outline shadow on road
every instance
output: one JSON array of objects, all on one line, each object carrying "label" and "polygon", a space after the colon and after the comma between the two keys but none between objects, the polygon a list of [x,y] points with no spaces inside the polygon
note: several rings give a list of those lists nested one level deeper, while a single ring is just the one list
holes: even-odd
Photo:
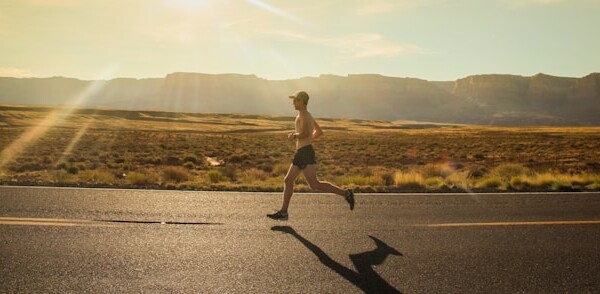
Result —
[{"label": "shadow on road", "polygon": [[273,226],[271,230],[287,233],[298,239],[301,243],[316,255],[323,264],[362,290],[367,293],[401,293],[381,277],[371,266],[383,264],[388,255],[393,255],[402,256],[402,254],[382,241],[374,237],[369,236],[375,243],[377,248],[371,251],[349,255],[357,271],[354,271],[342,265],[330,257],[322,250],[317,246],[296,232],[292,227],[286,226]]}]

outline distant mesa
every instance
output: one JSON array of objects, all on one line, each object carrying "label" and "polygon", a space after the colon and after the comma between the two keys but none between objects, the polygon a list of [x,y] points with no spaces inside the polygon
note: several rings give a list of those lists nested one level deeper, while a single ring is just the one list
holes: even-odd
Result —
[{"label": "distant mesa", "polygon": [[557,77],[540,73],[530,77],[494,74],[468,76],[454,81],[427,81],[422,79],[390,77],[374,74],[366,74],[342,76],[328,75],[287,80],[267,80],[254,75],[186,73],[170,73],[164,78],[135,79],[131,78],[121,78],[105,81],[87,81],[63,77],[41,78],[18,78],[0,77],[0,104],[51,105],[66,105],[75,103],[84,107],[96,107],[127,110],[145,110],[222,113],[239,113],[269,115],[290,115],[294,111],[286,97],[299,89],[307,90],[311,97],[309,109],[317,116],[321,117],[381,120],[406,120],[446,123],[517,126],[532,125],[600,125],[600,73],[593,73],[581,78]]}]

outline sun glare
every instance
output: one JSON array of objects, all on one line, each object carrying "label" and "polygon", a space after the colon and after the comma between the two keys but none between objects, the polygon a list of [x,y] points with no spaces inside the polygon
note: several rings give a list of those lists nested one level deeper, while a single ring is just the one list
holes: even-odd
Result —
[{"label": "sun glare", "polygon": [[87,131],[87,130],[90,125],[89,121],[81,127],[77,133],[70,142],[67,147],[63,152],[62,156],[61,157],[57,162],[57,164],[64,161],[65,160],[67,156],[69,156],[74,148],[83,136]]},{"label": "sun glare", "polygon": [[285,18],[296,22],[302,22],[302,20],[296,16],[286,11],[276,7],[269,4],[264,1],[258,0],[245,0],[249,3],[263,10],[268,12]]},{"label": "sun glare", "polygon": [[163,2],[165,3],[165,4],[172,7],[189,8],[193,8],[209,4],[212,2],[215,2],[215,0],[168,0]]},{"label": "sun glare", "polygon": [[[106,86],[107,82],[103,80],[99,79],[93,81],[80,93],[64,106],[50,113],[46,118],[42,120],[36,125],[27,131],[0,152],[0,170],[4,169],[6,165],[10,163],[18,157],[23,152],[32,145],[53,127],[60,124],[73,113],[76,109],[85,104],[85,102]],[[104,78],[113,74],[118,67],[114,64],[107,68],[99,77]],[[85,125],[75,137],[78,140],[88,128]]]}]

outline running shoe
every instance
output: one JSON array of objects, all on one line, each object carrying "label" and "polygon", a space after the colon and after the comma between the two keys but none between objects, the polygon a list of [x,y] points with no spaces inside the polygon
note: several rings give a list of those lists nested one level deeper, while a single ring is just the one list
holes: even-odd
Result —
[{"label": "running shoe", "polygon": [[354,193],[352,189],[347,189],[346,192],[345,198],[348,203],[350,207],[350,210],[352,210],[354,209],[355,201],[354,197]]},{"label": "running shoe", "polygon": [[278,211],[275,213],[271,214],[267,214],[267,218],[268,217],[275,220],[288,220],[288,213],[286,212]]}]

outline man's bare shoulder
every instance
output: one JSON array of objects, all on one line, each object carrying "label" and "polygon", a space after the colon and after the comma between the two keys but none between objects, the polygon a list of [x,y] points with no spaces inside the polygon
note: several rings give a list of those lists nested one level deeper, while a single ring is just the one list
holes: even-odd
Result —
[{"label": "man's bare shoulder", "polygon": [[314,120],[314,119],[311,113],[307,111],[305,112],[300,112],[298,116],[300,118],[304,120],[308,119],[309,120]]}]

